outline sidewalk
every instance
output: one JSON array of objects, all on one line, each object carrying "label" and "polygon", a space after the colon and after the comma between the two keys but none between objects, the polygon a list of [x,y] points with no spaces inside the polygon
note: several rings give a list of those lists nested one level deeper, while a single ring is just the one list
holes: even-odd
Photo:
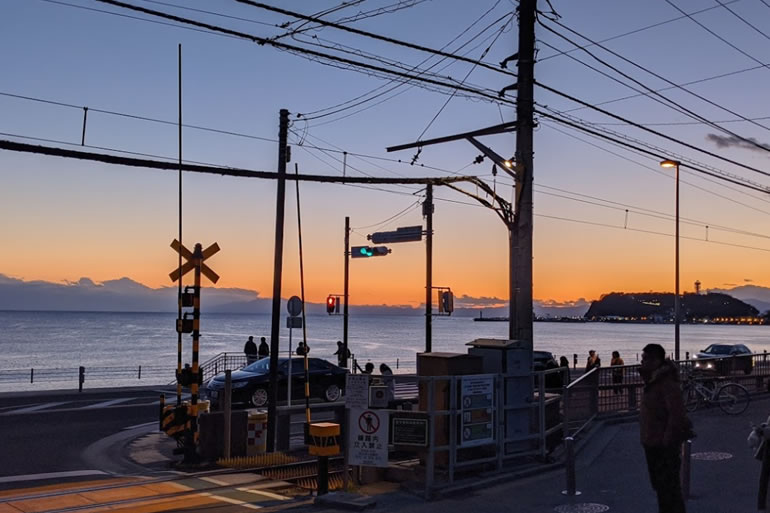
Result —
[{"label": "sidewalk", "polygon": [[[452,511],[482,511],[486,513],[519,511],[523,512],[598,513],[604,511],[631,513],[657,513],[657,504],[648,479],[644,454],[639,442],[638,422],[634,421],[625,424],[607,425],[595,434],[577,458],[577,487],[583,494],[569,499],[560,493],[565,487],[565,475],[563,469],[518,481],[428,502],[404,492],[399,492],[377,496],[377,507],[367,511],[379,512],[391,511],[429,513],[444,513],[448,508]],[[751,422],[762,423],[770,412],[770,398],[754,399],[745,413],[739,416],[727,416],[716,406],[691,414],[698,437],[693,441],[692,452],[691,497],[687,504],[689,513],[742,513],[755,512],[760,466],[760,462],[754,459],[746,444]]]}]

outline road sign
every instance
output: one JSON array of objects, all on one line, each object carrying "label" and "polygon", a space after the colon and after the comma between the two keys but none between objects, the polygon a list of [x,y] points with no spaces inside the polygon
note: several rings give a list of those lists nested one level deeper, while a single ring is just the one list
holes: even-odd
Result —
[{"label": "road sign", "polygon": [[219,276],[203,262],[210,257],[217,253],[220,249],[216,242],[204,250],[198,256],[182,245],[175,239],[171,244],[172,249],[181,254],[182,257],[188,261],[181,266],[181,274],[179,267],[169,274],[170,278],[174,282],[178,280],[187,273],[195,268],[195,262],[196,258],[200,258],[201,264],[201,273],[214,283],[219,280]]},{"label": "road sign", "polygon": [[364,410],[368,408],[368,397],[369,375],[363,374],[346,374],[345,400],[345,404],[347,408]]},{"label": "road sign", "polygon": [[290,316],[286,318],[286,327],[289,329],[298,329],[303,327],[303,318],[298,316]]},{"label": "road sign", "polygon": [[300,315],[302,311],[302,301],[299,297],[295,295],[290,298],[287,303],[287,309],[290,315],[294,317]]},{"label": "road sign", "polygon": [[422,239],[423,227],[421,226],[400,227],[395,230],[397,231],[381,232],[377,232],[366,237],[375,244],[419,241]]},{"label": "road sign", "polygon": [[391,417],[391,433],[393,445],[427,447],[428,443],[428,418],[424,416],[418,416],[412,413],[407,416],[403,414]]},{"label": "road sign", "polygon": [[355,409],[350,412],[349,441],[349,463],[355,465],[386,467],[388,463],[388,448],[389,416],[387,411],[362,409]]}]

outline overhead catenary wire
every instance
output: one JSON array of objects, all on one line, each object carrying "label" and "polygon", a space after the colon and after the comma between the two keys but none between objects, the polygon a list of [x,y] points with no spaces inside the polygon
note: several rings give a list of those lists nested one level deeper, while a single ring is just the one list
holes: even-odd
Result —
[{"label": "overhead catenary wire", "polygon": [[662,138],[718,159],[743,168],[765,176],[770,176],[770,173],[723,156],[666,134],[640,124],[589,103],[576,97],[544,84],[536,80],[535,84],[541,88],[579,104],[610,117],[626,123],[631,126],[635,127]]},{"label": "overhead catenary wire", "polygon": [[407,73],[374,65],[289,44],[254,35],[175,15],[142,7],[117,0],[94,0],[98,2],[158,17],[169,20],[235,36],[262,45],[272,46],[279,49],[291,51],[296,53],[327,60],[321,63],[327,64],[333,63],[351,66],[372,72],[408,79],[450,90],[455,89],[473,94],[481,99],[492,102],[512,103],[512,102],[500,99],[496,92],[476,89],[460,85],[447,76],[449,82],[411,75]]},{"label": "overhead catenary wire", "polygon": [[237,2],[261,9],[314,22],[321,25],[377,40],[400,46],[445,57],[472,64],[500,73],[515,77],[515,73],[502,69],[498,66],[484,62],[480,60],[475,60],[421,45],[385,36],[324,20],[293,11],[291,11],[251,0],[235,0]]}]

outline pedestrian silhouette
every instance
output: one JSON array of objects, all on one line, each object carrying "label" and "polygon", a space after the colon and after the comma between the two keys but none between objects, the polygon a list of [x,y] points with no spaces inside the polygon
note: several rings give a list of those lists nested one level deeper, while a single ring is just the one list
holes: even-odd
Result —
[{"label": "pedestrian silhouette", "polygon": [[679,371],[675,363],[665,357],[665,349],[658,344],[649,344],[643,348],[640,374],[645,383],[640,406],[640,437],[645,453],[651,485],[656,492],[660,512],[671,513],[685,513],[685,506],[680,485],[681,446],[684,441],[693,436],[692,425],[686,414],[679,381]]},{"label": "pedestrian silhouette", "polygon": [[586,372],[587,372],[594,368],[599,368],[601,365],[601,361],[595,350],[589,350],[589,355],[587,359],[586,368]]},{"label": "pedestrian silhouette", "polygon": [[266,337],[261,337],[260,346],[259,344],[258,352],[258,356],[260,359],[265,358],[269,356],[270,350],[269,346],[266,341]]},{"label": "pedestrian silhouette", "polygon": [[[612,370],[613,394],[622,394],[622,386],[624,375],[624,368],[617,368]],[[610,366],[621,367],[624,365],[624,360],[620,356],[619,351],[613,351]]]},{"label": "pedestrian silhouette", "polygon": [[309,353],[309,348],[305,342],[301,340],[296,349],[296,354],[300,356],[304,356]]},{"label": "pedestrian silhouette", "polygon": [[253,336],[249,336],[247,342],[245,343],[244,350],[247,360],[247,364],[252,363],[257,360],[257,354],[258,352],[256,344],[253,340]]},{"label": "pedestrian silhouette", "polygon": [[351,357],[351,353],[349,349],[345,347],[342,341],[337,341],[337,351],[333,354],[338,356],[338,366],[343,367],[347,367],[347,360]]},{"label": "pedestrian silhouette", "polygon": [[365,365],[364,369],[362,372],[362,373],[367,374],[372,374],[374,370],[374,364],[370,362],[367,362]]}]

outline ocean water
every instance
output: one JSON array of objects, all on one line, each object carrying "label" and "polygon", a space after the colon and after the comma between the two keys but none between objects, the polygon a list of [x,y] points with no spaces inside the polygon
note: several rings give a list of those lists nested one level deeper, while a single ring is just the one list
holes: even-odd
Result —
[{"label": "ocean water", "polygon": [[[177,335],[175,331],[175,314],[149,313],[66,312],[22,312],[0,311],[0,390],[51,388],[76,386],[77,367],[86,366],[87,386],[134,384],[167,383],[173,379],[177,355]],[[613,350],[618,350],[627,363],[635,363],[643,346],[650,342],[661,343],[669,352],[673,352],[673,325],[600,323],[535,323],[535,348],[552,351],[556,356],[579,354],[579,365],[584,362],[589,349],[595,349],[607,365]],[[416,354],[425,348],[424,316],[351,316],[349,323],[349,347],[360,362],[386,363],[401,372],[414,370]],[[204,314],[201,319],[200,353],[202,362],[222,352],[241,352],[248,335],[270,337],[270,315]],[[770,349],[770,326],[682,325],[681,330],[681,351],[697,352],[712,343],[743,343],[756,352]],[[433,320],[433,351],[466,352],[465,344],[477,338],[507,338],[507,322],[475,322],[470,318],[440,317]],[[317,315],[307,318],[307,336],[312,355],[335,361],[336,340],[342,340],[342,316]],[[283,356],[288,353],[289,333],[282,313],[280,339]],[[191,362],[191,338],[186,334],[183,338],[183,362]],[[141,382],[129,369],[140,366],[144,368]],[[293,348],[302,336],[302,329],[292,331]],[[29,371],[35,369],[36,383],[29,383]]]}]

